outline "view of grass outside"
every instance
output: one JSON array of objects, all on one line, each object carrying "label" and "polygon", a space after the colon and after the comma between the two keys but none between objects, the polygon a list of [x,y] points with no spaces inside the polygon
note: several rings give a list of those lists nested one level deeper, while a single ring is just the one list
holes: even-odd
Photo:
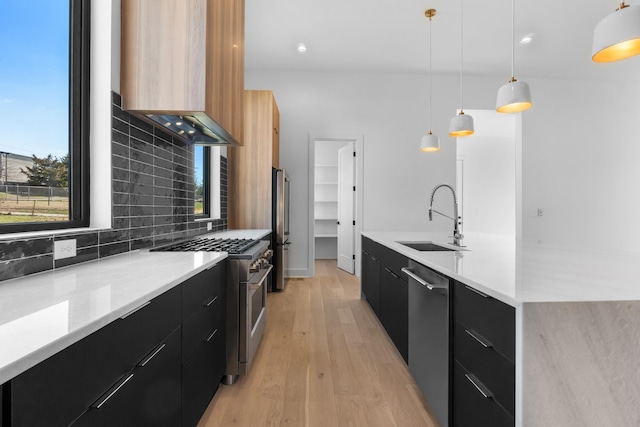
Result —
[{"label": "view of grass outside", "polygon": [[69,204],[68,188],[30,186],[22,185],[18,186],[14,185],[0,185],[0,224],[37,222],[58,221],[68,221]]}]

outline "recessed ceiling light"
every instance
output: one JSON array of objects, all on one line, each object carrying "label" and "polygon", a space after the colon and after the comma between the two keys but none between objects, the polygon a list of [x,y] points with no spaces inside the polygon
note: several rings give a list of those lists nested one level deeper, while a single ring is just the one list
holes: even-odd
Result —
[{"label": "recessed ceiling light", "polygon": [[530,33],[521,38],[520,43],[521,44],[528,44],[532,42],[535,35],[534,33]]},{"label": "recessed ceiling light", "polygon": [[297,51],[300,53],[305,53],[307,50],[307,46],[303,43],[299,43],[297,47]]}]

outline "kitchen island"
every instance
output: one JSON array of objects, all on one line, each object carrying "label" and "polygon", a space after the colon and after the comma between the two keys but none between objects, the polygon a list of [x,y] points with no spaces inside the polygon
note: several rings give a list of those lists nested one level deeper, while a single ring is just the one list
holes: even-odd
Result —
[{"label": "kitchen island", "polygon": [[452,240],[444,233],[384,232],[364,232],[364,236],[404,256],[515,308],[516,377],[516,426],[560,425],[565,426],[607,425],[612,426],[640,425],[640,388],[640,363],[636,360],[640,350],[640,287],[636,284],[640,273],[640,258],[636,255],[584,250],[578,251],[527,243],[516,243],[514,238],[468,233],[462,243],[467,246],[457,251],[420,252],[397,242],[430,241],[445,245]]}]

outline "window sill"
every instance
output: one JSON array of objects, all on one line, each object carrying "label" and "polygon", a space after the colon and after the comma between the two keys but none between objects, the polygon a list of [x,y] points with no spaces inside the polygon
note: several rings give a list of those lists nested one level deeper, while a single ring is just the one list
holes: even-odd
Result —
[{"label": "window sill", "polygon": [[95,232],[109,230],[112,228],[106,227],[102,228],[96,227],[95,228],[89,227],[83,227],[81,228],[72,228],[53,230],[48,230],[29,232],[23,232],[4,234],[0,234],[0,241],[5,240],[19,240],[36,238],[43,237],[62,235],[67,234],[73,234]]}]

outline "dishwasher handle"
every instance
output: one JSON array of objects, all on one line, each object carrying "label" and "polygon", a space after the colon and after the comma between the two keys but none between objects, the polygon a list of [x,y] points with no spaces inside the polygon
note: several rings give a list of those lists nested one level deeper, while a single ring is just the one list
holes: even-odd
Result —
[{"label": "dishwasher handle", "polygon": [[400,270],[405,273],[411,278],[415,280],[423,286],[430,290],[439,289],[448,289],[448,285],[438,285],[429,283],[417,275],[411,270],[407,268],[404,267]]}]

